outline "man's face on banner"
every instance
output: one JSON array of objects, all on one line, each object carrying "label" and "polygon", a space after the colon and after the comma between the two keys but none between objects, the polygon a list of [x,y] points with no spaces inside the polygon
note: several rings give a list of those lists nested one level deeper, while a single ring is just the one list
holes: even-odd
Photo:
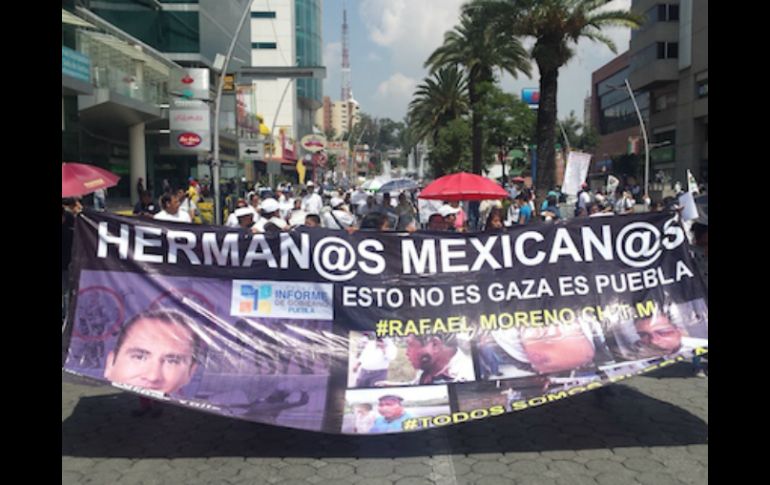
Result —
[{"label": "man's face on banner", "polygon": [[105,377],[111,381],[161,391],[171,395],[189,382],[197,366],[193,359],[194,344],[192,332],[182,325],[155,320],[141,320],[131,327],[119,350],[108,353],[105,371]]},{"label": "man's face on banner", "polygon": [[657,354],[669,354],[677,352],[681,346],[681,342],[682,332],[672,324],[669,318],[663,314],[659,314],[647,319],[639,320],[634,323],[642,345],[653,351]]},{"label": "man's face on banner", "polygon": [[540,374],[564,371],[580,367],[587,364],[593,360],[595,353],[593,346],[578,324],[573,324],[544,328],[528,328],[521,331],[521,339],[524,350],[534,370]]},{"label": "man's face on banner", "polygon": [[379,414],[385,418],[390,421],[399,417],[403,414],[404,410],[403,406],[401,401],[396,399],[383,399],[379,401],[378,410]]},{"label": "man's face on banner", "polygon": [[413,336],[408,336],[406,353],[407,357],[415,369],[429,370],[432,366],[436,356],[442,346],[433,339],[429,337],[424,345],[421,341]]}]

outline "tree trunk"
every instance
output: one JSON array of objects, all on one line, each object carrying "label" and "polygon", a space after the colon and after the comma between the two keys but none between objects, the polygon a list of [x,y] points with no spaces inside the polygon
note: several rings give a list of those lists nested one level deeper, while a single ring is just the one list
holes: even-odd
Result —
[{"label": "tree trunk", "polygon": [[540,207],[546,197],[547,192],[553,189],[555,178],[555,151],[554,147],[555,127],[557,115],[557,91],[558,69],[541,69],[540,86],[540,96],[537,120],[536,138],[537,150],[536,191],[537,200],[536,205],[536,214],[540,216]]},{"label": "tree trunk", "polygon": [[480,117],[478,111],[478,106],[480,103],[480,96],[477,92],[475,82],[469,80],[468,85],[469,98],[471,106],[472,142],[472,173],[482,176],[483,132]]}]

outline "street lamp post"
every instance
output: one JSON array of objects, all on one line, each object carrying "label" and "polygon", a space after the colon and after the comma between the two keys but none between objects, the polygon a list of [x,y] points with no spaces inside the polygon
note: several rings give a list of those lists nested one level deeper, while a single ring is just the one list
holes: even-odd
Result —
[{"label": "street lamp post", "polygon": [[[638,118],[645,147],[645,165],[644,188],[644,194],[649,195],[649,164],[650,148],[646,128],[628,79],[626,78],[624,82],[630,96]],[[607,84],[605,85],[611,89],[618,90],[622,90],[623,87]]]},{"label": "street lamp post", "polygon": [[639,120],[645,147],[645,165],[644,188],[644,192],[645,196],[649,197],[649,190],[648,186],[649,182],[649,158],[650,154],[649,149],[649,145],[646,128],[635,98],[628,79],[625,79],[625,84],[633,103],[637,115]]},{"label": "street lamp post", "polygon": [[218,79],[214,110],[214,144],[212,164],[212,175],[214,188],[215,208],[215,224],[220,225],[222,221],[220,194],[220,166],[221,164],[219,154],[220,149],[219,136],[219,119],[221,106],[221,100],[224,83],[224,78],[238,38],[247,18],[248,18],[253,0],[247,0],[245,8],[228,50],[223,66]]}]

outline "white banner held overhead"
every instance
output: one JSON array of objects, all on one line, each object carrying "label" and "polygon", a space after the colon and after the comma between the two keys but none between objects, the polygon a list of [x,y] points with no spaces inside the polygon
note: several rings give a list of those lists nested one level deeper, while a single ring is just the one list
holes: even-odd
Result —
[{"label": "white banner held overhead", "polygon": [[564,185],[562,191],[564,194],[575,196],[578,192],[582,183],[586,180],[592,155],[587,153],[571,151],[568,156],[567,160],[567,164],[565,172]]}]

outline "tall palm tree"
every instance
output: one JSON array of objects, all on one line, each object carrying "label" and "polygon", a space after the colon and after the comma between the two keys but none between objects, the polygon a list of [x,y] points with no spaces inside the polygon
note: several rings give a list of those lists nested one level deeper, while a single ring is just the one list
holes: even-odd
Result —
[{"label": "tall palm tree", "polygon": [[481,174],[482,166],[483,141],[482,122],[479,110],[482,94],[479,85],[484,82],[491,82],[495,80],[494,69],[499,68],[508,72],[515,78],[522,72],[529,76],[531,72],[529,56],[519,40],[511,36],[507,32],[496,29],[483,10],[465,12],[461,17],[460,24],[445,34],[444,43],[431,54],[425,64],[433,72],[443,67],[454,65],[462,65],[466,72],[471,113],[472,143],[472,173]]},{"label": "tall palm tree", "polygon": [[571,46],[583,38],[604,43],[615,54],[617,49],[613,41],[602,33],[602,28],[612,26],[637,28],[645,21],[643,16],[624,10],[596,11],[608,2],[604,0],[474,0],[464,6],[464,13],[477,13],[493,21],[495,30],[514,37],[530,37],[536,39],[530,55],[537,64],[540,74],[540,97],[535,141],[537,145],[537,195],[542,198],[553,185],[555,178],[554,140],[557,109],[558,71],[576,54]]},{"label": "tall palm tree", "polygon": [[439,129],[450,121],[468,112],[467,89],[467,82],[462,72],[455,66],[450,66],[439,70],[430,77],[425,79],[422,84],[418,85],[412,100],[409,105],[408,117],[409,125],[414,131],[418,138],[430,136],[432,141],[436,141]]}]

